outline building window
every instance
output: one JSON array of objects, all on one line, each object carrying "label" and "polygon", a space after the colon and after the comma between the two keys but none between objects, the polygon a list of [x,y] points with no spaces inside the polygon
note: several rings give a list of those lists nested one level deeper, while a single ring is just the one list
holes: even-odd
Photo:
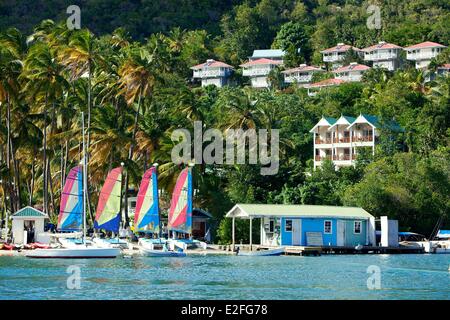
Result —
[{"label": "building window", "polygon": [[269,222],[269,232],[274,232],[274,220],[271,219]]},{"label": "building window", "polygon": [[288,232],[292,232],[292,220],[286,220],[285,223],[285,231]]},{"label": "building window", "polygon": [[361,234],[361,221],[354,221],[354,234]]},{"label": "building window", "polygon": [[324,223],[324,234],[332,234],[332,221],[330,220],[325,220]]}]

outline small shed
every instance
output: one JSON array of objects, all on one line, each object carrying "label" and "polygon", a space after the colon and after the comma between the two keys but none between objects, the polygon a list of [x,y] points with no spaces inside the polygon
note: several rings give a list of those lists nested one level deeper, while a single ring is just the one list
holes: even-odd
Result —
[{"label": "small shed", "polygon": [[208,212],[199,208],[194,208],[192,215],[192,234],[193,238],[209,242],[212,240],[211,235],[210,226],[211,228],[210,220],[212,219],[212,215]]},{"label": "small shed", "polygon": [[21,209],[16,212],[11,216],[12,222],[12,235],[14,244],[24,244],[32,242],[39,242],[38,235],[44,233],[44,229],[45,219],[50,218],[45,213],[32,207],[28,206]]},{"label": "small shed", "polygon": [[[232,219],[233,244],[234,246],[234,218],[250,219],[250,226],[253,219],[260,219],[260,244],[270,246],[336,246],[341,247],[361,245],[375,245],[375,218],[364,209],[355,207],[310,205],[244,204],[236,204],[225,216]],[[252,238],[250,233],[250,246],[252,243]]]}]

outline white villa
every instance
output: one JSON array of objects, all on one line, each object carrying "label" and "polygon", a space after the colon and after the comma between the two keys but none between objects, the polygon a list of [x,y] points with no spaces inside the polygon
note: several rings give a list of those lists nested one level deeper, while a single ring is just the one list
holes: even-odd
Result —
[{"label": "white villa", "polygon": [[253,55],[249,57],[249,61],[239,66],[243,68],[243,76],[249,77],[251,82],[252,87],[257,88],[268,88],[270,85],[267,78],[271,70],[278,66],[283,64],[283,59],[285,52],[281,50],[277,49],[269,49],[265,50],[254,50]]},{"label": "white villa", "polygon": [[[337,168],[354,165],[358,152],[358,148],[367,147],[371,148],[374,155],[377,140],[382,126],[376,116],[361,114],[356,118],[342,115],[339,119],[328,117],[322,117],[318,123],[309,131],[314,134],[314,169],[322,164],[322,161],[328,159],[332,161]],[[403,131],[397,123],[393,122],[389,125],[389,129],[396,131]]]},{"label": "white villa", "polygon": [[191,68],[193,71],[193,78],[201,79],[201,85],[204,86],[210,85],[214,85],[218,87],[222,87],[228,83],[229,76],[233,73],[233,67],[223,62],[214,60],[209,58],[206,62],[192,67]]},{"label": "white villa", "polygon": [[362,50],[364,53],[364,61],[371,61],[374,67],[384,68],[390,71],[395,71],[400,65],[400,54],[403,48],[394,44],[382,41],[377,44],[363,49]]},{"label": "white villa", "polygon": [[351,49],[356,52],[360,54],[363,52],[358,48],[342,43],[338,43],[335,47],[329,48],[324,50],[320,52],[323,56],[323,61],[332,64],[332,69],[335,69],[342,66],[342,62],[345,58],[347,52]]},{"label": "white villa", "polygon": [[311,83],[313,76],[314,73],[320,72],[324,72],[324,70],[317,67],[311,66],[307,66],[306,64],[302,64],[298,67],[286,70],[282,72],[284,75],[284,79],[286,83],[296,83],[300,86],[304,86],[307,84]]},{"label": "white villa", "polygon": [[340,80],[354,82],[358,82],[362,80],[363,73],[370,69],[368,66],[356,63],[357,62],[353,62],[349,64],[349,65],[338,68],[337,69],[333,71],[335,75],[335,78]]},{"label": "white villa", "polygon": [[269,73],[277,66],[282,65],[283,61],[281,60],[274,60],[266,58],[259,58],[261,59],[252,60],[239,66],[243,68],[243,76],[249,77],[251,82],[251,86],[255,88],[268,88],[270,85],[268,78]]},{"label": "white villa", "polygon": [[319,90],[320,91],[323,88],[337,86],[345,82],[345,81],[338,79],[330,78],[332,79],[326,79],[306,86],[308,91],[308,95],[311,96],[315,96]]},{"label": "white villa", "polygon": [[427,41],[404,48],[407,52],[407,57],[405,59],[415,61],[415,65],[416,69],[420,69],[428,67],[428,66],[431,61],[435,57],[447,47],[438,43]]}]

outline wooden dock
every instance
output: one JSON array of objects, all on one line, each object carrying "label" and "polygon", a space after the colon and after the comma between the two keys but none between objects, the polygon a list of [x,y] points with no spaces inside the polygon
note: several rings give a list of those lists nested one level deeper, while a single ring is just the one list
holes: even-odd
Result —
[{"label": "wooden dock", "polygon": [[[416,247],[404,247],[406,246],[395,247],[363,246],[357,249],[351,246],[346,247],[334,246],[285,246],[285,255],[312,256],[319,256],[323,254],[419,254],[424,253],[424,248]],[[252,249],[257,250],[274,249],[279,247],[271,246],[252,245]],[[248,245],[238,245],[240,249],[250,251],[250,246]]]}]

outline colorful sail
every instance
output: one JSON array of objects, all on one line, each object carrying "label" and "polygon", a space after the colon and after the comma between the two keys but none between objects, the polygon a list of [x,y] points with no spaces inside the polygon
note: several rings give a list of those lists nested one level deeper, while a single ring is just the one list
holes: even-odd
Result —
[{"label": "colorful sail", "polygon": [[154,233],[159,233],[159,206],[157,178],[156,168],[153,167],[145,172],[138,191],[135,215],[134,218],[134,222],[135,230]]},{"label": "colorful sail", "polygon": [[193,197],[192,172],[190,168],[185,168],[180,174],[177,180],[172,196],[171,205],[168,220],[168,226],[169,230],[185,233],[192,234],[192,213],[193,203],[192,205]]},{"label": "colorful sail", "polygon": [[99,197],[95,220],[94,224],[94,228],[117,232],[119,231],[120,221],[120,207],[122,176],[122,167],[118,167],[110,171],[102,188]]},{"label": "colorful sail", "polygon": [[60,210],[57,228],[62,231],[77,231],[81,230],[83,221],[83,190],[82,167],[78,166],[71,169],[68,175],[61,195]]}]

